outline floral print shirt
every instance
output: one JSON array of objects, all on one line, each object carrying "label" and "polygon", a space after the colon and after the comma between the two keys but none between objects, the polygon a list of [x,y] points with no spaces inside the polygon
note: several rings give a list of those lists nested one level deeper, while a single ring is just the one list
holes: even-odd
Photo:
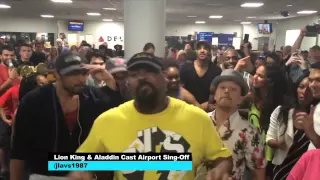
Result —
[{"label": "floral print shirt", "polygon": [[[220,126],[217,130],[221,138],[232,153],[233,163],[233,167],[232,176],[233,180],[242,180],[244,177],[244,173],[246,166],[252,170],[263,168],[265,168],[267,164],[265,157],[263,141],[262,142],[261,135],[257,128],[252,125],[245,119],[241,117],[238,111],[230,116],[229,120],[226,120],[224,124]],[[197,176],[196,180],[200,180],[205,179],[205,174],[206,168],[203,166],[198,169]],[[215,111],[208,114],[212,120],[215,125]]]}]

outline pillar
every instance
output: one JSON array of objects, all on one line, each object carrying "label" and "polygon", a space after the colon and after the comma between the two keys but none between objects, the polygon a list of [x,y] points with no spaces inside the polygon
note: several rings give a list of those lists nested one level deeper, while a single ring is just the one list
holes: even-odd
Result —
[{"label": "pillar", "polygon": [[125,58],[129,59],[133,55],[142,51],[143,48],[146,43],[150,42],[154,44],[156,49],[155,56],[164,57],[165,39],[166,12],[165,10],[166,4],[166,0],[124,0],[124,38]]}]

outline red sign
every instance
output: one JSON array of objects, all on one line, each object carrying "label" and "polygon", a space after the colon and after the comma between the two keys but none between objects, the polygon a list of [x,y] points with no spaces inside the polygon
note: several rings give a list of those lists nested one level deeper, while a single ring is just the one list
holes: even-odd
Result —
[{"label": "red sign", "polygon": [[102,36],[101,37],[100,35],[99,42],[104,42],[104,40]]}]

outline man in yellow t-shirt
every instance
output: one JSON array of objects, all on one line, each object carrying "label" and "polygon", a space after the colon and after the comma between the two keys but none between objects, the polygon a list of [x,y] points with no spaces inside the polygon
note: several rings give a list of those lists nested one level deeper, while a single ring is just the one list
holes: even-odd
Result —
[{"label": "man in yellow t-shirt", "polygon": [[[131,58],[127,65],[129,74],[127,86],[131,89],[134,100],[130,101],[104,113],[97,118],[86,141],[81,145],[77,152],[87,152],[91,153],[100,152],[114,152],[143,153],[152,152],[165,153],[171,152],[184,153],[191,152],[193,160],[193,171],[168,171],[164,172],[150,171],[119,171],[115,172],[114,179],[119,180],[191,180],[195,179],[195,171],[202,161],[207,161],[215,163],[214,169],[208,174],[209,178],[225,180],[229,178],[229,174],[232,168],[232,162],[230,152],[224,145],[210,119],[205,112],[198,108],[177,99],[166,97],[166,81],[163,72],[163,66],[160,60],[156,57],[147,53],[138,53]],[[73,172],[70,176],[73,180],[88,175],[88,172]]]}]

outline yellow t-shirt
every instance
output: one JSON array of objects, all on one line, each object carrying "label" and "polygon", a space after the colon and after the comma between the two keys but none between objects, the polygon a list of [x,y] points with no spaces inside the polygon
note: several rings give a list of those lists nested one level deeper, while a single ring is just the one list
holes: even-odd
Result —
[{"label": "yellow t-shirt", "polygon": [[205,112],[194,106],[188,104],[178,99],[170,98],[169,106],[163,111],[159,113],[150,115],[142,114],[136,110],[132,101],[127,102],[100,115],[95,122],[88,137],[80,147],[77,152],[86,152],[90,153],[101,152],[175,152],[191,152],[193,160],[193,171],[172,171],[165,173],[157,173],[157,171],[147,171],[142,173],[138,171],[134,172],[125,172],[117,171],[115,174],[115,180],[159,180],[161,175],[165,179],[172,179],[189,180],[193,180],[195,176],[195,171],[199,165],[204,160],[214,160],[220,157],[231,157],[230,151],[225,147],[218,134],[212,122]]},{"label": "yellow t-shirt", "polygon": [[258,128],[258,129],[261,133],[261,137],[265,146],[265,150],[266,158],[267,161],[272,161],[273,157],[273,152],[271,147],[267,145],[266,138],[266,132],[263,130],[261,128],[259,118],[260,120],[261,113],[253,103],[252,105],[249,114],[249,122],[254,125],[254,126]]}]

